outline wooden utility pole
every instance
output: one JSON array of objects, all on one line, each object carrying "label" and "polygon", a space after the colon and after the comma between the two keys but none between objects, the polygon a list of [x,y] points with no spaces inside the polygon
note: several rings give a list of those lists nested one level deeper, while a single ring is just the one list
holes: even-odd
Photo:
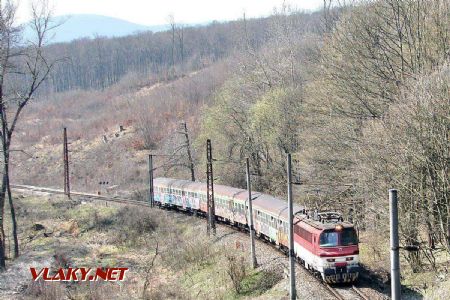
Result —
[{"label": "wooden utility pole", "polygon": [[195,182],[195,173],[193,160],[191,152],[189,135],[186,122],[184,122],[182,123],[183,129],[183,134],[185,135],[186,143],[187,154],[189,162],[189,166],[191,173],[191,181]]},{"label": "wooden utility pole", "polygon": [[207,210],[208,214],[207,223],[207,232],[209,236],[212,229],[213,235],[217,234],[216,233],[215,216],[214,191],[213,176],[212,160],[212,152],[211,141],[209,138],[207,141],[207,199]]},{"label": "wooden utility pole", "polygon": [[250,171],[249,158],[246,158],[246,172],[247,178],[248,200],[248,219],[251,244],[251,257],[252,267],[253,269],[257,268],[257,261],[255,251],[255,235],[253,221],[253,217],[252,200],[253,202],[251,191],[251,176]]},{"label": "wooden utility pole", "polygon": [[398,224],[398,209],[397,190],[391,188],[389,191],[390,219],[390,241],[391,273],[391,298],[394,300],[400,300],[401,298],[400,271],[399,254],[399,247]]},{"label": "wooden utility pole", "polygon": [[63,134],[63,151],[64,171],[64,192],[70,199],[70,184],[69,161],[68,148],[67,131],[66,127],[64,127]]},{"label": "wooden utility pole", "polygon": [[291,155],[289,152],[287,155],[287,177],[288,199],[288,215],[289,219],[288,223],[289,229],[289,250],[290,282],[289,280],[290,299],[292,300],[296,299],[295,275],[295,256],[294,247],[293,224],[293,209],[292,186],[292,174],[291,159]]},{"label": "wooden utility pole", "polygon": [[148,198],[148,202],[149,202],[151,207],[154,207],[154,194],[153,175],[153,155],[150,154],[149,157],[148,162],[149,180],[149,187]]}]

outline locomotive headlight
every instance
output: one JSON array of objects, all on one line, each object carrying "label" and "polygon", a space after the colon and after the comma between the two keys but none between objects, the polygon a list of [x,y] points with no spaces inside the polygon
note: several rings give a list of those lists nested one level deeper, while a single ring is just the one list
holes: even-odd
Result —
[{"label": "locomotive headlight", "polygon": [[341,231],[345,228],[340,224],[338,225],[336,225],[335,230],[337,231]]}]

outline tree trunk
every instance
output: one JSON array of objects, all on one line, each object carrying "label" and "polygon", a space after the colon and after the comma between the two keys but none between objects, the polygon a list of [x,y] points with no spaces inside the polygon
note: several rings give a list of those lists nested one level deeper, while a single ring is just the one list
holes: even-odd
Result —
[{"label": "tree trunk", "polygon": [[17,223],[14,205],[12,197],[10,184],[9,177],[9,152],[6,152],[4,156],[5,162],[5,168],[4,179],[3,181],[6,185],[6,191],[8,196],[8,200],[10,208],[11,219],[12,223],[12,229],[14,244],[14,258],[18,258],[19,254],[19,245],[17,233]]},{"label": "tree trunk", "polygon": [[[5,243],[4,220],[4,215],[5,197],[7,184],[6,183],[6,178],[4,175],[3,178],[2,187],[0,193],[0,271],[4,270],[6,269],[5,258],[5,247],[6,247]],[[4,115],[3,94],[3,88],[0,84],[0,110],[1,130],[2,130],[1,134],[2,148],[4,157],[6,153],[5,149],[7,148],[7,130],[6,123]],[[6,174],[7,165],[4,160],[3,164],[4,168],[4,174]]]},{"label": "tree trunk", "polygon": [[5,256],[5,250],[6,246],[5,243],[4,222],[3,224],[4,218],[4,204],[6,189],[6,185],[4,180],[3,179],[2,187],[0,191],[0,272],[5,270],[6,269]]},{"label": "tree trunk", "polygon": [[184,133],[186,141],[187,154],[189,163],[189,167],[191,172],[191,181],[195,182],[195,169],[191,152],[190,145],[190,141],[187,126],[186,122],[183,123],[184,129]]}]

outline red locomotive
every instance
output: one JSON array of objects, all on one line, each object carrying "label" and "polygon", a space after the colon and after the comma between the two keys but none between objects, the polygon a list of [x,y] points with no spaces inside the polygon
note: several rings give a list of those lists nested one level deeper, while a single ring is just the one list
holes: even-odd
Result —
[{"label": "red locomotive", "polygon": [[[320,274],[325,281],[330,283],[355,282],[359,274],[359,256],[358,239],[353,225],[348,222],[344,222],[342,217],[336,213],[308,213],[303,206],[294,205],[294,249],[297,259],[309,269]],[[288,225],[287,202],[266,194],[253,192],[252,196],[254,227],[257,236],[273,243],[283,250],[287,250],[288,244]],[[176,207],[177,209],[196,212],[202,214],[206,214],[206,196],[207,188],[205,183],[187,181],[168,178],[155,178],[154,184],[155,201],[158,205],[168,207]],[[236,226],[248,228],[247,218],[248,214],[247,192],[246,190],[220,185],[214,185],[215,193],[214,197],[217,219]]]}]

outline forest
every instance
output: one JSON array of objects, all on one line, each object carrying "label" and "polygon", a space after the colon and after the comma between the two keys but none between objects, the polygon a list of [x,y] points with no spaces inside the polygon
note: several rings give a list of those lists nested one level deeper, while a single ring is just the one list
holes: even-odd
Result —
[{"label": "forest", "polygon": [[[255,190],[286,197],[286,153],[293,153],[297,185],[294,197],[296,202],[321,210],[337,210],[353,221],[361,232],[367,232],[372,238],[368,244],[375,257],[378,245],[387,243],[389,235],[388,190],[395,187],[399,192],[401,246],[417,246],[419,251],[401,253],[413,273],[430,271],[437,273],[449,267],[444,257],[450,256],[450,201],[449,178],[450,152],[450,2],[445,0],[362,0],[358,1],[324,1],[324,9],[314,12],[298,12],[286,4],[275,9],[271,17],[238,20],[195,27],[179,25],[173,17],[167,31],[156,33],[148,32],[120,38],[83,39],[63,44],[52,44],[41,48],[43,58],[56,61],[17,126],[16,148],[37,153],[38,159],[24,158],[23,153],[11,153],[11,181],[46,186],[60,186],[61,166],[61,127],[68,127],[73,143],[73,185],[79,189],[95,190],[100,179],[109,178],[122,188],[145,194],[146,185],[146,155],[151,152],[168,155],[157,162],[162,165],[157,175],[190,179],[192,161],[197,180],[205,181],[206,139],[212,139],[215,175],[219,184],[245,188],[245,158],[250,158]],[[5,75],[4,99],[12,94],[20,78],[15,74]],[[122,138],[112,133],[119,124],[131,132]],[[186,144],[179,123],[186,124],[191,144]],[[2,111],[6,117],[15,104],[8,104]],[[185,152],[188,148],[192,153],[191,161]],[[0,198],[6,198],[4,189]]]}]

